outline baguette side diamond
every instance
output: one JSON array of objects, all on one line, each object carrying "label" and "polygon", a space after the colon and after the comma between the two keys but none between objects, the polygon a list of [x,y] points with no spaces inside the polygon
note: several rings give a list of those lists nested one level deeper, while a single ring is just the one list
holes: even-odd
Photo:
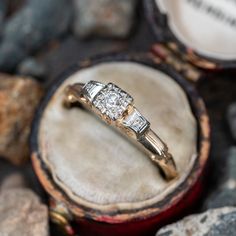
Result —
[{"label": "baguette side diamond", "polygon": [[86,83],[83,88],[84,95],[91,103],[95,97],[105,86],[105,85],[99,82],[95,81],[90,81]]},{"label": "baguette side diamond", "polygon": [[136,108],[134,108],[131,114],[126,117],[123,121],[123,123],[126,127],[132,129],[137,135],[141,134],[147,129],[150,127],[150,124],[142,115]]}]

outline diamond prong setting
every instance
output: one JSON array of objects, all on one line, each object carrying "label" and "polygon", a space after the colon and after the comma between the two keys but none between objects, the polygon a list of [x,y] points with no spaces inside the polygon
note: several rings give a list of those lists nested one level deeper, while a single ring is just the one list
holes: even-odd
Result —
[{"label": "diamond prong setting", "polygon": [[116,120],[122,117],[122,115],[130,104],[133,102],[133,98],[127,93],[117,86],[112,83],[109,83],[98,93],[92,102],[95,107],[103,114],[110,118],[110,119],[115,121]]},{"label": "diamond prong setting", "polygon": [[114,121],[122,117],[122,123],[125,127],[134,132],[137,136],[145,132],[146,129],[149,128],[150,124],[140,112],[136,108],[132,106],[131,110],[124,118],[123,115],[124,113],[133,102],[133,98],[126,92],[117,86],[112,83],[106,85],[102,83],[95,81],[90,81],[84,85],[83,89],[85,97],[96,107],[101,114],[105,116]]}]

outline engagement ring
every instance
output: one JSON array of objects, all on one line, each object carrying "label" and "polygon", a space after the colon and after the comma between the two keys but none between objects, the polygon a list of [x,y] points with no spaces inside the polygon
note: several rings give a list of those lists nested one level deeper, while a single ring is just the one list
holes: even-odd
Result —
[{"label": "engagement ring", "polygon": [[79,83],[69,85],[66,89],[66,97],[65,101],[67,105],[70,105],[77,102],[95,113],[103,120],[110,125],[117,127],[123,133],[139,142],[153,162],[157,164],[164,175],[166,179],[170,180],[178,176],[175,163],[173,157],[168,151],[168,147],[154,131],[150,127],[150,123],[137,109],[134,105],[132,97],[126,92],[113,83],[104,84],[96,81],[90,81],[85,84]]}]

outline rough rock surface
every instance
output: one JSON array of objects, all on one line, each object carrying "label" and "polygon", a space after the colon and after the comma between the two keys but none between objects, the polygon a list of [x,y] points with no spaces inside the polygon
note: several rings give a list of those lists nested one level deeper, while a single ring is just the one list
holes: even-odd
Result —
[{"label": "rough rock surface", "polygon": [[92,35],[96,35],[108,37],[115,37],[124,38],[129,34],[134,22],[135,11],[137,0],[121,0],[117,1],[113,0],[74,0],[75,10],[75,15],[73,27],[75,34],[80,37],[86,37]]},{"label": "rough rock surface", "polygon": [[10,71],[14,69],[19,62],[25,58],[30,54],[41,48],[44,44],[58,37],[63,34],[67,31],[71,21],[72,14],[70,1],[66,0],[32,0],[28,1],[24,7],[23,7],[7,21],[3,30],[3,36],[2,41],[0,47],[0,69],[3,71]]},{"label": "rough rock surface", "polygon": [[228,107],[227,114],[227,119],[229,126],[232,136],[234,139],[235,141],[236,139],[236,102],[234,103],[233,103]]},{"label": "rough rock surface", "polygon": [[227,155],[225,155],[226,161],[226,165],[224,169],[224,176],[220,177],[222,178],[222,182],[218,188],[214,190],[212,194],[206,199],[204,206],[205,209],[213,208],[217,208],[227,206],[236,206],[236,147],[231,147],[229,150]]},{"label": "rough rock surface", "polygon": [[30,57],[28,58],[27,58],[20,63],[17,70],[20,75],[31,76],[35,78],[42,79],[46,77],[47,73],[47,69],[45,64],[41,63],[35,59]]},{"label": "rough rock surface", "polygon": [[157,232],[156,236],[230,236],[235,235],[236,229],[236,208],[230,208],[226,207],[212,210],[208,210],[207,212],[197,215],[194,215],[187,217],[176,223],[166,226]]},{"label": "rough rock surface", "polygon": [[10,189],[23,188],[27,187],[28,184],[27,183],[23,175],[20,173],[14,172],[16,173],[13,173],[4,178],[3,181],[0,185],[0,191],[2,191],[6,189]]},{"label": "rough rock surface", "polygon": [[9,189],[0,192],[0,236],[48,236],[48,216],[47,207],[42,204],[39,199],[32,191],[25,189]]},{"label": "rough rock surface", "polygon": [[8,11],[8,15],[10,12],[10,15],[12,15],[16,13],[28,0],[5,0],[7,3]]},{"label": "rough rock surface", "polygon": [[5,0],[1,0],[0,3],[0,36],[1,36],[3,25],[4,18],[6,13],[6,1]]},{"label": "rough rock surface", "polygon": [[1,120],[0,125],[0,156],[10,161],[14,164],[20,164],[24,162],[29,156],[29,152],[28,141],[30,130],[31,125],[35,110],[42,96],[43,92],[41,85],[37,82],[31,79],[27,78],[11,76],[3,74],[0,74],[0,116]]}]

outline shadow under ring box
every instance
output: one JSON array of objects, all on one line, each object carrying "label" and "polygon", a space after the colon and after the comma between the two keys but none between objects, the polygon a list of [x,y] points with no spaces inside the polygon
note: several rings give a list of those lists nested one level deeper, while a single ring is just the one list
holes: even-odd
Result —
[{"label": "shadow under ring box", "polygon": [[[52,86],[39,109],[33,125],[31,140],[33,166],[40,181],[50,197],[50,213],[52,220],[62,226],[69,236],[77,233],[81,235],[154,235],[158,228],[180,217],[193,208],[205,187],[204,176],[209,155],[210,139],[209,119],[203,102],[197,93],[195,86],[201,78],[213,77],[216,71],[235,68],[236,54],[235,1],[191,0],[176,1],[166,0],[148,0],[143,3],[148,21],[156,36],[157,43],[151,46],[151,51],[142,53],[115,54],[83,60],[65,71]],[[153,129],[165,140],[174,156],[180,174],[179,178],[170,182],[165,181],[158,170],[146,155],[119,133],[105,124],[90,113],[82,109],[76,108],[68,110],[62,106],[62,102],[66,85],[76,82],[85,82],[91,80],[97,80],[103,82],[114,82],[132,95],[137,107],[150,122]]]}]

